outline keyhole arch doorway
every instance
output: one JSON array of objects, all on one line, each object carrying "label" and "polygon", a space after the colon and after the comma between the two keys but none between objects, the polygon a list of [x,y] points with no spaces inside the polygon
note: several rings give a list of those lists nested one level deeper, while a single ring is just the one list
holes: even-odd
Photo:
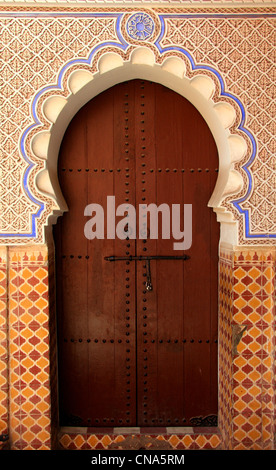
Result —
[{"label": "keyhole arch doorway", "polygon": [[[162,85],[144,80],[131,80],[117,85],[100,94],[84,106],[72,120],[64,136],[59,157],[59,181],[69,209],[53,228],[56,250],[60,409],[60,425],[103,426],[132,426],[193,425],[207,419],[216,423],[218,408],[218,316],[217,293],[219,225],[208,202],[215,186],[218,172],[218,157],[216,144],[206,122],[190,102]],[[176,260],[171,241],[167,239],[85,239],[83,230],[85,223],[84,208],[93,201],[106,207],[106,197],[114,193],[118,203],[134,204],[150,202],[167,205],[190,203],[193,207],[193,243],[187,254],[189,259]],[[138,258],[143,256],[169,256],[173,259],[156,259],[151,262],[152,291],[146,291],[147,262]],[[112,263],[106,260],[111,254],[119,259]]]},{"label": "keyhole arch doorway", "polygon": [[[93,74],[86,68],[76,66],[58,79],[69,92],[68,96],[53,87],[46,94],[42,93],[37,105],[46,119],[51,124],[50,129],[46,128],[46,123],[33,131],[33,136],[30,142],[32,152],[38,157],[46,161],[46,167],[37,174],[35,183],[37,190],[53,200],[47,210],[49,213],[45,230],[45,236],[51,231],[51,227],[60,215],[68,209],[61,190],[57,174],[57,165],[60,145],[65,131],[73,117],[83,105],[103,91],[123,81],[139,78],[153,81],[169,88],[189,100],[199,111],[207,123],[216,142],[219,158],[219,171],[216,185],[208,203],[215,211],[221,226],[221,242],[233,245],[238,245],[240,221],[233,212],[223,206],[223,200],[232,194],[236,194],[243,190],[244,178],[234,167],[235,163],[242,159],[247,151],[246,134],[242,135],[235,122],[239,109],[236,109],[235,103],[220,97],[216,80],[197,69],[191,78],[183,77],[184,63],[179,57],[168,57],[161,66],[150,62],[152,52],[143,48],[138,48],[132,52],[130,62],[124,61],[114,53],[107,53],[100,58],[98,65],[98,72]],[[219,95],[213,100],[214,94]]]}]

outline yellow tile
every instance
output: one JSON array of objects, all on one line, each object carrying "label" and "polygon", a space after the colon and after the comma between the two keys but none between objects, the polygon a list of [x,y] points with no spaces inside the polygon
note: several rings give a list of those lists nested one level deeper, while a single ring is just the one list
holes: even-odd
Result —
[{"label": "yellow tile", "polygon": [[178,437],[175,435],[171,435],[173,436],[170,436],[169,440],[170,444],[174,447],[176,447],[179,442],[180,442]]},{"label": "yellow tile", "polygon": [[42,342],[36,345],[36,351],[42,354],[49,350],[49,348],[46,342]]},{"label": "yellow tile", "polygon": [[253,381],[253,382],[259,380],[260,380],[261,376],[261,374],[255,370],[251,372],[248,375],[249,379]]},{"label": "yellow tile", "polygon": [[46,329],[41,327],[42,328],[39,328],[36,332],[36,336],[40,338],[42,340],[46,338],[47,336],[48,338],[49,333]]},{"label": "yellow tile", "polygon": [[4,312],[6,310],[7,306],[7,302],[3,300],[0,299],[0,312]]},{"label": "yellow tile", "polygon": [[35,271],[35,277],[36,277],[41,280],[47,277],[48,276],[48,272],[45,268],[41,268],[41,267]]},{"label": "yellow tile", "polygon": [[30,369],[35,363],[31,358],[27,357],[21,360],[23,361],[21,361],[22,365],[27,369]]},{"label": "yellow tile", "polygon": [[205,436],[201,435],[197,437],[195,441],[200,448],[203,448],[207,441]]},{"label": "yellow tile", "polygon": [[239,429],[234,432],[234,437],[237,441],[241,441],[246,437],[246,433],[241,429]]},{"label": "yellow tile", "polygon": [[32,332],[29,328],[26,328],[21,331],[21,336],[26,339],[28,339],[34,336],[33,330]]},{"label": "yellow tile", "polygon": [[0,342],[2,342],[6,340],[7,336],[6,332],[4,331],[0,331]]},{"label": "yellow tile", "polygon": [[36,362],[36,365],[42,369],[43,369],[49,365],[49,360],[46,360],[48,359],[44,357],[40,357]]},{"label": "yellow tile", "polygon": [[[21,346],[21,350],[25,353],[28,354],[32,351],[34,350],[34,346],[27,342],[26,342]],[[37,348],[37,344],[35,348],[36,350]]]},{"label": "yellow tile", "polygon": [[40,298],[35,301],[35,305],[38,309],[42,310],[47,307],[48,303],[47,299],[46,299],[42,297]]},{"label": "yellow tile", "polygon": [[257,429],[253,429],[249,431],[248,430],[248,435],[252,441],[256,441],[260,439],[261,438],[261,434]]},{"label": "yellow tile", "polygon": [[213,435],[210,439],[209,441],[213,449],[214,448],[215,448],[219,446],[221,442],[221,440],[219,436],[217,435]]},{"label": "yellow tile", "polygon": [[112,441],[108,435],[105,435],[101,440],[102,444],[105,446],[106,446],[110,445]]},{"label": "yellow tile", "polygon": [[[98,444],[99,440],[95,435],[91,435],[90,437],[89,435],[88,441],[89,445],[93,448]],[[116,438],[115,442],[120,442],[125,439],[121,436],[117,436],[122,438],[121,440],[118,440],[118,438]]]},{"label": "yellow tile", "polygon": [[242,356],[236,356],[234,359],[234,364],[235,364],[240,368],[247,364],[247,360]]},{"label": "yellow tile", "polygon": [[26,418],[22,418],[22,423],[28,428],[29,428],[35,424],[35,421],[32,417],[28,416],[24,417]]},{"label": "yellow tile", "polygon": [[33,404],[30,402],[26,402],[21,405],[22,410],[26,412],[26,413],[30,413],[35,407],[34,404]]},{"label": "yellow tile", "polygon": [[6,295],[6,288],[0,285],[0,296],[2,296]]},{"label": "yellow tile", "polygon": [[261,305],[262,301],[260,298],[256,297],[252,297],[252,299],[249,299],[248,304],[254,309],[258,308]]},{"label": "yellow tile", "polygon": [[33,316],[31,315],[27,312],[25,312],[20,318],[21,322],[22,322],[26,325],[32,322],[33,320]]},{"label": "yellow tile", "polygon": [[245,314],[240,311],[239,312],[234,314],[233,318],[234,318],[236,322],[241,323],[243,323],[246,319],[247,318]]},{"label": "yellow tile", "polygon": [[34,395],[34,391],[28,387],[25,387],[21,392],[22,396],[26,397],[24,398],[29,398]]},{"label": "yellow tile", "polygon": [[248,275],[254,279],[255,279],[260,276],[261,272],[260,269],[259,269],[255,267],[253,267],[253,268],[249,270]]},{"label": "yellow tile", "polygon": [[74,440],[74,442],[77,448],[81,448],[84,444],[85,440],[84,437],[78,434]]},{"label": "yellow tile", "polygon": [[49,404],[43,401],[41,401],[41,402],[37,404],[37,409],[42,413],[48,413],[50,409],[49,406]]},{"label": "yellow tile", "polygon": [[261,424],[261,417],[259,415],[255,414],[252,414],[254,415],[248,417],[248,419],[249,423],[256,427],[256,426]]},{"label": "yellow tile", "polygon": [[255,283],[251,283],[248,287],[248,290],[254,294],[256,294],[260,289],[261,288],[259,284],[254,282]]},{"label": "yellow tile", "polygon": [[234,274],[237,279],[241,279],[246,275],[246,271],[240,267],[234,271]]},{"label": "yellow tile", "polygon": [[48,388],[46,387],[41,386],[36,392],[38,396],[40,396],[42,398],[47,398],[45,397],[49,396],[49,392],[50,393]]},{"label": "yellow tile", "polygon": [[27,297],[25,298],[21,300],[20,299],[20,304],[23,308],[27,310],[28,309],[32,307],[33,306],[33,302],[29,299]]},{"label": "yellow tile", "polygon": [[193,441],[192,437],[189,435],[185,435],[181,440],[181,441],[186,448],[188,448],[192,445]]},{"label": "yellow tile", "polygon": [[48,379],[49,381],[49,374],[45,373],[47,372],[42,371],[36,375],[36,379],[42,384],[46,382]]},{"label": "yellow tile", "polygon": [[60,442],[64,448],[67,448],[71,442],[71,439],[69,435],[67,434],[63,434],[60,440]]},{"label": "yellow tile", "polygon": [[245,417],[241,414],[237,415],[233,417],[233,421],[236,425],[240,427],[246,423],[247,421]]},{"label": "yellow tile", "polygon": [[257,400],[252,400],[248,405],[251,410],[256,411],[259,409],[260,409],[260,402]]},{"label": "yellow tile", "polygon": [[243,284],[241,283],[239,283],[234,286],[234,291],[238,292],[236,293],[241,293],[243,292],[245,288]]},{"label": "yellow tile", "polygon": [[247,302],[241,297],[238,297],[238,298],[234,300],[234,304],[237,308],[241,309],[246,306]]},{"label": "yellow tile", "polygon": [[42,325],[47,321],[49,317],[45,313],[41,312],[39,314],[35,315],[35,320],[41,325]]},{"label": "yellow tile", "polygon": [[20,291],[21,291],[26,295],[27,295],[32,291],[32,287],[27,283],[25,283],[20,286]]},{"label": "yellow tile", "polygon": [[27,267],[26,267],[22,269],[21,275],[23,279],[27,280],[33,276],[33,272]]},{"label": "yellow tile", "polygon": [[44,284],[43,283],[39,283],[39,284],[35,286],[35,291],[39,293],[39,294],[43,294],[48,291],[48,287]]},{"label": "yellow tile", "polygon": [[242,382],[247,376],[246,374],[241,371],[239,371],[235,373],[234,376],[235,380],[239,381],[237,382]]},{"label": "yellow tile", "polygon": [[27,372],[22,375],[22,377],[23,381],[27,383],[27,384],[30,383],[31,380],[33,380],[33,374],[32,374],[27,371]]},{"label": "yellow tile", "polygon": [[43,443],[47,441],[51,438],[51,434],[47,431],[43,429],[42,431],[37,434],[37,437],[41,443]]},{"label": "yellow tile", "polygon": [[50,425],[50,418],[48,416],[44,415],[42,415],[37,421],[38,425],[39,425],[43,428],[44,428]]},{"label": "yellow tile", "polygon": [[35,434],[33,433],[29,430],[25,431],[27,432],[24,432],[22,436],[25,441],[30,444],[33,439],[35,438]]}]

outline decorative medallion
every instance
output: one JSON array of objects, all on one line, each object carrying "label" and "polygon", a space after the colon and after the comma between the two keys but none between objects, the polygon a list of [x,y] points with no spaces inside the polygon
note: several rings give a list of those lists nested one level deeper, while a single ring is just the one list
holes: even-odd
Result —
[{"label": "decorative medallion", "polygon": [[128,19],[126,27],[128,35],[133,39],[140,41],[144,41],[148,39],[153,35],[154,29],[154,22],[152,18],[146,13],[139,13],[134,14]]}]

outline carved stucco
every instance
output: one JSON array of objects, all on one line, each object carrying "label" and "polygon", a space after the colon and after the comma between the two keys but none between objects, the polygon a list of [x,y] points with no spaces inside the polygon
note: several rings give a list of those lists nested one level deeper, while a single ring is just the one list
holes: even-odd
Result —
[{"label": "carved stucco", "polygon": [[[52,17],[50,12],[42,19],[37,11],[30,14],[30,19],[3,18],[2,26],[4,48],[3,60],[8,64],[4,70],[5,93],[8,99],[5,104],[4,112],[11,112],[8,103],[12,100],[18,104],[12,115],[17,118],[17,134],[21,124],[21,131],[15,154],[11,136],[16,120],[10,117],[3,128],[9,136],[4,139],[4,150],[11,151],[9,160],[4,154],[4,161],[12,171],[9,181],[12,186],[9,196],[11,200],[15,193],[16,178],[22,180],[15,199],[15,206],[9,205],[8,217],[2,220],[1,243],[44,243],[45,226],[50,225],[67,208],[58,184],[56,168],[60,142],[70,120],[80,107],[99,92],[123,80],[134,78],[150,79],[168,86],[190,100],[204,116],[214,136],[218,147],[220,162],[218,181],[209,203],[217,213],[222,225],[222,240],[233,244],[273,242],[273,229],[251,235],[252,230],[249,218],[252,210],[244,209],[242,205],[249,197],[254,187],[254,180],[250,167],[256,158],[257,146],[254,133],[246,125],[249,103],[243,103],[239,96],[227,89],[222,71],[210,63],[196,61],[188,46],[184,48],[179,42],[181,29],[189,25],[188,16],[183,19],[183,13],[162,14],[149,10],[143,10],[154,22],[155,28],[150,38],[143,42],[128,35],[126,23],[136,10],[110,12],[76,11],[68,15],[65,10],[58,10]],[[209,19],[205,10],[202,35],[206,34]],[[27,72],[28,66],[33,63],[37,67],[35,77]],[[17,166],[12,168],[11,154],[17,157]],[[61,40],[64,48],[61,56],[57,56],[57,48],[61,48]],[[268,28],[260,13],[260,23]],[[22,101],[23,89],[29,91]],[[191,33],[183,41],[192,41]],[[27,111],[27,118],[21,114],[23,108]],[[15,78],[11,73],[13,66],[16,70]],[[2,165],[2,174],[8,169]],[[232,31],[237,32],[238,24]],[[14,47],[17,53],[12,56]]]}]

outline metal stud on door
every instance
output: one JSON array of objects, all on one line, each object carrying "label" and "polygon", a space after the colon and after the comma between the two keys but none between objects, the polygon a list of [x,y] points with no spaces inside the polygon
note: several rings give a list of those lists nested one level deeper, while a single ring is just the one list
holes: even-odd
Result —
[{"label": "metal stud on door", "polygon": [[[160,85],[140,80],[134,80],[113,87],[92,100],[75,116],[68,128],[62,144],[59,160],[59,174],[61,186],[70,210],[58,222],[54,231],[56,246],[60,408],[61,424],[89,426],[172,426],[209,422],[205,417],[216,415],[217,405],[217,273],[218,227],[214,215],[207,205],[216,179],[217,152],[214,141],[206,124],[195,108],[185,99]],[[174,251],[173,236],[162,238],[162,219],[159,217],[158,238],[152,238],[149,222],[146,238],[127,236],[123,239],[116,237],[116,227],[108,232],[106,216],[103,237],[88,240],[84,235],[83,228],[87,220],[84,215],[84,207],[93,202],[106,209],[107,196],[115,196],[116,207],[122,204],[138,209],[139,205],[192,204],[193,213],[192,246],[186,253]],[[116,222],[122,220],[114,211]]]}]

